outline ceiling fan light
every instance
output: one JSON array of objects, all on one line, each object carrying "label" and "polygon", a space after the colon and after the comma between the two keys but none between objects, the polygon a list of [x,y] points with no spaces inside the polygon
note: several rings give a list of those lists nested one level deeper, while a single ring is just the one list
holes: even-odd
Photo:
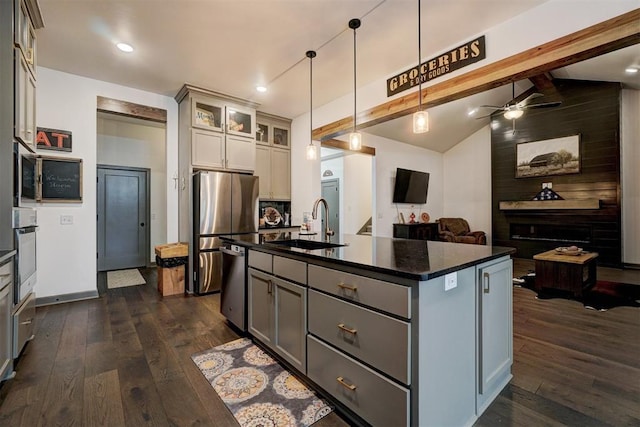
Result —
[{"label": "ceiling fan light", "polygon": [[350,150],[354,151],[358,151],[361,150],[362,146],[362,136],[360,132],[351,132],[349,135],[349,146]]},{"label": "ceiling fan light", "polygon": [[309,145],[306,148],[306,159],[309,160],[316,160],[317,158],[317,146],[313,144],[312,140]]},{"label": "ceiling fan light", "polygon": [[429,117],[428,112],[424,111],[418,111],[413,114],[413,133],[419,134],[420,133],[424,133],[429,131]]},{"label": "ceiling fan light", "polygon": [[504,114],[504,117],[509,120],[521,118],[524,112],[522,109],[509,109],[511,110],[507,110]]}]

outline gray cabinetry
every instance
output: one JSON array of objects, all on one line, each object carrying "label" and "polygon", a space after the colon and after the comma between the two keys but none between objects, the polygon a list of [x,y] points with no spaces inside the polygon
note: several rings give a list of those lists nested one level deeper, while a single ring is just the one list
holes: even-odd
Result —
[{"label": "gray cabinetry", "polygon": [[[279,272],[284,276],[291,275],[299,279],[303,277],[306,283],[306,263],[301,262],[281,257],[273,257],[273,264],[268,263],[271,255],[250,251],[249,260],[250,265],[248,279],[248,331],[257,339],[272,349],[302,373],[306,373],[306,348],[307,288],[280,277],[274,276]],[[269,270],[273,267],[274,275],[258,270],[252,266],[261,266]]]},{"label": "gray cabinetry", "polygon": [[[258,105],[252,102],[191,85],[185,84],[175,97],[179,105],[178,148],[178,174],[176,178],[178,189],[179,208],[178,219],[178,237],[180,241],[188,241],[192,245],[192,228],[191,223],[193,214],[191,205],[192,175],[196,170],[211,170],[250,173],[255,171],[255,109]],[[194,260],[190,259],[192,266]]]},{"label": "gray cabinetry", "polygon": [[503,260],[498,262],[484,264],[477,266],[477,311],[478,315],[477,324],[477,373],[478,379],[477,402],[477,410],[480,414],[494,399],[511,377],[510,369],[513,361],[512,339],[504,340],[504,336],[512,337],[512,260]]},{"label": "gray cabinetry", "polygon": [[0,380],[6,379],[12,370],[12,361],[11,316],[13,293],[13,261],[10,261],[0,266]]},{"label": "gray cabinetry", "polygon": [[409,424],[410,395],[409,391],[343,353],[325,344],[310,334],[307,341],[308,350],[308,377],[342,403],[360,416],[373,426],[405,426]]},{"label": "gray cabinetry", "polygon": [[13,39],[15,48],[14,55],[14,138],[31,151],[35,151],[36,125],[36,37],[35,28],[42,28],[42,18],[36,1],[14,0],[14,32]]},{"label": "gray cabinetry", "polygon": [[256,144],[256,165],[255,174],[260,177],[260,198],[266,200],[291,200],[291,183],[290,126],[291,120],[280,117],[258,112],[257,117]]}]

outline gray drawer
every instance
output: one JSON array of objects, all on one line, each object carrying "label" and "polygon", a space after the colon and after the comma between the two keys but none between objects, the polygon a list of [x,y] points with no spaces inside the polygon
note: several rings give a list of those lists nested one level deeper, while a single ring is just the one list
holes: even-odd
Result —
[{"label": "gray drawer", "polygon": [[265,253],[256,251],[250,249],[248,259],[248,265],[257,269],[271,273],[273,272],[273,256]]},{"label": "gray drawer", "polygon": [[405,384],[410,385],[410,324],[393,318],[312,290],[308,294],[308,328],[310,332],[357,358],[365,362]]},{"label": "gray drawer", "polygon": [[307,285],[307,264],[304,262],[278,256],[273,256],[273,273],[278,276],[303,284]]},{"label": "gray drawer", "polygon": [[404,286],[321,267],[314,265],[309,265],[309,286],[346,299],[351,300],[409,319],[411,315],[410,303],[411,299],[411,287]]},{"label": "gray drawer", "polygon": [[8,284],[12,283],[13,275],[13,261],[10,261],[0,266],[0,289],[1,289]]},{"label": "gray drawer", "polygon": [[[408,390],[394,383],[347,356],[308,335],[307,340],[308,359],[307,364],[307,376],[313,381],[373,426],[407,426],[409,422],[409,412],[410,394]],[[350,390],[349,385],[356,388]]]},{"label": "gray drawer", "polygon": [[30,293],[26,300],[13,316],[13,329],[14,333],[13,346],[13,357],[17,358],[22,350],[27,341],[32,340],[34,331],[36,310],[35,301],[36,301],[34,293]]}]

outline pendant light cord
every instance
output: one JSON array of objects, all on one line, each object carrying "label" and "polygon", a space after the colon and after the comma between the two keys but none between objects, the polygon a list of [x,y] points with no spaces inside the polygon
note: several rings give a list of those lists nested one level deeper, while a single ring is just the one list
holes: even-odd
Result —
[{"label": "pendant light cord", "polygon": [[354,108],[353,129],[354,134],[356,131],[356,111],[357,113],[356,101],[357,97],[356,96],[356,28],[353,29],[354,41],[354,68],[353,66],[354,74]]},{"label": "pendant light cord", "polygon": [[422,81],[421,64],[421,0],[418,0],[418,67],[419,89],[419,107],[418,111],[422,111],[422,96],[421,85]]},{"label": "pendant light cord", "polygon": [[353,41],[354,39],[353,48],[354,53],[353,56],[353,61],[354,67],[353,65],[354,97],[354,105],[353,128],[353,133],[356,133],[356,117],[357,107],[356,102],[357,98],[356,93],[357,88],[356,79],[356,65],[357,67],[356,58],[356,30],[360,27],[361,23],[360,19],[354,18],[349,21],[349,28],[353,29]]},{"label": "pendant light cord", "polygon": [[310,64],[310,130],[311,144],[313,144],[313,139],[312,135],[313,129],[313,120],[312,122],[313,115],[312,110],[313,112],[313,85],[312,87],[313,79],[313,66],[312,64],[313,60],[313,56],[315,56],[315,52],[313,55],[309,54]]}]

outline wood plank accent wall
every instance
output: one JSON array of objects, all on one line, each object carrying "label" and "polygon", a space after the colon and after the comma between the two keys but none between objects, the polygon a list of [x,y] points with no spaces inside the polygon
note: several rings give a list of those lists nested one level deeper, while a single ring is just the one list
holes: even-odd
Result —
[{"label": "wood plank accent wall", "polygon": [[[517,247],[517,257],[530,258],[535,254],[561,246],[569,246],[574,242],[557,240],[566,229],[587,234],[589,243],[580,242],[576,245],[600,253],[599,265],[622,266],[621,248],[620,153],[619,128],[620,124],[620,83],[567,80],[554,80],[555,85],[563,102],[561,106],[553,108],[527,110],[521,118],[516,120],[516,135],[512,134],[512,123],[500,114],[495,114],[492,119],[492,224],[494,245]],[[515,178],[517,143],[557,138],[576,134],[581,134],[581,172],[577,174],[524,178]],[[571,210],[507,211],[499,210],[499,202],[507,201],[530,200],[540,191],[542,182],[552,182],[553,190],[565,199],[601,199],[601,209]],[[551,230],[550,240],[527,240],[511,239],[512,227],[527,224],[537,228]]]}]

